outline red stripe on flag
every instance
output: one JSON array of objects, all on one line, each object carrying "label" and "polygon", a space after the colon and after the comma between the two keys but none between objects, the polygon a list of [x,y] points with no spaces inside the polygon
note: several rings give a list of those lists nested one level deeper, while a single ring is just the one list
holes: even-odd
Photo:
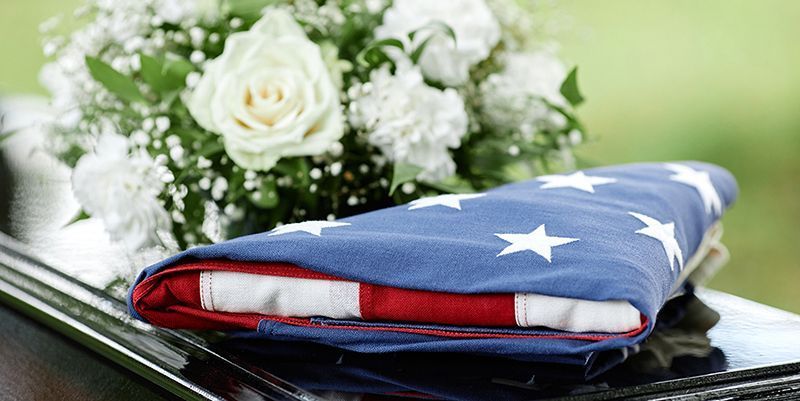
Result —
[{"label": "red stripe on flag", "polygon": [[516,326],[514,300],[514,294],[458,294],[404,289],[361,283],[359,296],[362,318],[366,321],[383,321],[418,322],[468,326]]}]

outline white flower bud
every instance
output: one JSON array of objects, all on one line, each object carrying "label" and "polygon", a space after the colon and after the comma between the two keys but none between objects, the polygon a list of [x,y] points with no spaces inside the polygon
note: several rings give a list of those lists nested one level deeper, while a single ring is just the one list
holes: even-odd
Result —
[{"label": "white flower bud", "polygon": [[151,118],[145,118],[142,122],[142,128],[143,130],[148,132],[152,130],[153,129],[155,124],[153,119]]},{"label": "white flower bud", "polygon": [[171,158],[175,161],[180,161],[183,157],[185,152],[183,148],[179,146],[174,146],[169,149],[170,158]]},{"label": "white flower bud", "polygon": [[331,144],[328,149],[328,151],[331,155],[335,157],[339,157],[343,154],[344,150],[342,143],[337,141],[332,143]]},{"label": "white flower bud", "polygon": [[227,180],[223,177],[217,177],[214,181],[213,185],[211,189],[211,195],[213,199],[218,201],[223,198],[228,188],[228,184]]},{"label": "white flower bud", "polygon": [[169,118],[165,116],[160,116],[155,119],[155,123],[156,129],[160,132],[165,132],[169,129],[171,124]]},{"label": "white flower bud", "polygon": [[180,138],[176,135],[171,135],[166,138],[165,142],[168,148],[179,146],[181,142]]},{"label": "white flower bud", "polygon": [[330,172],[332,176],[337,176],[341,173],[342,167],[342,166],[341,162],[336,162],[330,165]]},{"label": "white flower bud", "polygon": [[205,38],[205,31],[201,28],[195,26],[189,29],[189,35],[193,46],[198,47],[200,46]]},{"label": "white flower bud", "polygon": [[190,61],[195,64],[199,64],[206,60],[206,54],[199,50],[194,50],[190,55]]},{"label": "white flower bud", "polygon": [[130,68],[134,71],[139,71],[141,68],[141,59],[139,53],[132,55],[129,62],[130,66]]},{"label": "white flower bud", "polygon": [[210,168],[212,165],[212,161],[202,156],[199,156],[197,162],[197,167],[200,169],[205,169]]},{"label": "white flower bud", "polygon": [[209,190],[211,186],[211,180],[207,177],[203,177],[198,181],[198,185],[200,189],[205,190]]},{"label": "white flower bud", "polygon": [[583,138],[582,134],[579,130],[575,129],[574,129],[569,132],[568,136],[571,144],[574,146],[578,145],[582,142]]}]

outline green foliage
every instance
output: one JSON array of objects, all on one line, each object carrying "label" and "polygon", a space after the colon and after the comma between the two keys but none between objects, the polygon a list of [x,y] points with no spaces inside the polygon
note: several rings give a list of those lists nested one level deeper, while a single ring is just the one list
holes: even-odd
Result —
[{"label": "green foliage", "polygon": [[455,32],[446,24],[440,21],[434,21],[426,25],[409,33],[407,38],[413,43],[415,38],[424,33],[429,33],[420,43],[411,48],[407,48],[402,41],[396,38],[388,38],[376,41],[370,44],[360,51],[356,57],[357,63],[363,67],[371,68],[375,68],[384,63],[394,64],[384,49],[390,47],[396,48],[403,52],[407,52],[411,61],[416,64],[421,57],[430,41],[438,35],[442,33],[455,43],[456,39]]},{"label": "green foliage", "polygon": [[260,15],[262,9],[270,5],[283,3],[279,0],[225,0],[223,3],[223,10],[231,15],[247,19],[257,19]]},{"label": "green foliage", "polygon": [[400,40],[392,38],[386,38],[388,39],[379,40],[372,43],[363,49],[356,57],[356,62],[363,67],[373,68],[377,67],[386,62],[391,63],[391,60],[383,49],[387,47],[394,47],[404,51],[404,45]]},{"label": "green foliage", "polygon": [[140,54],[142,79],[156,92],[162,93],[170,89],[173,84],[163,73],[163,63],[153,57],[148,56],[144,54]]},{"label": "green foliage", "polygon": [[159,59],[144,54],[140,54],[142,79],[158,94],[163,95],[176,91],[184,87],[187,74],[194,70],[194,66],[186,60],[177,56],[169,57],[164,57]]},{"label": "green foliage", "polygon": [[95,57],[88,56],[84,59],[91,75],[94,79],[119,98],[128,102],[141,102],[145,100],[134,81],[130,78],[120,73],[107,64]]},{"label": "green foliage", "polygon": [[578,67],[576,65],[570,72],[565,80],[562,84],[560,88],[560,92],[567,100],[572,106],[577,106],[582,103],[584,99],[580,92],[578,88],[577,77],[577,71]]},{"label": "green foliage", "polygon": [[165,76],[174,80],[178,83],[178,87],[184,87],[186,76],[195,69],[194,65],[184,58],[173,54],[166,54],[164,62],[164,67],[163,67]]},{"label": "green foliage", "polygon": [[292,182],[299,187],[306,187],[310,184],[309,179],[309,168],[308,163],[304,157],[297,157],[293,158],[286,158],[279,161],[277,165],[271,170],[281,174],[284,176],[291,178]]},{"label": "green foliage", "polygon": [[477,190],[466,180],[457,175],[453,175],[440,182],[433,183],[427,182],[424,185],[437,191],[444,193],[473,193]]},{"label": "green foliage", "polygon": [[389,195],[392,195],[395,191],[397,187],[406,182],[413,181],[419,173],[424,170],[420,167],[415,165],[403,163],[395,163],[391,182],[389,190]]},{"label": "green foliage", "polygon": [[455,44],[457,39],[455,33],[451,27],[443,22],[439,21],[432,21],[424,26],[409,33],[408,38],[413,42],[415,37],[416,37],[422,32],[430,31],[431,33],[419,44],[413,49],[409,55],[412,62],[416,64],[419,60],[424,52],[425,49],[431,40],[436,37],[437,34],[444,33]]},{"label": "green foliage", "polygon": [[77,215],[73,217],[70,221],[65,224],[65,226],[68,226],[73,224],[90,218],[91,216],[87,214],[84,210],[80,210]]},{"label": "green foliage", "polygon": [[[0,144],[4,143],[3,142],[11,137],[19,131],[11,131],[9,132],[0,132]],[[2,129],[2,119],[0,119],[0,129]]]},{"label": "green foliage", "polygon": [[257,207],[263,209],[270,209],[275,208],[278,204],[280,199],[278,193],[275,179],[271,177],[262,181],[260,188],[257,191],[248,193],[249,200]]}]

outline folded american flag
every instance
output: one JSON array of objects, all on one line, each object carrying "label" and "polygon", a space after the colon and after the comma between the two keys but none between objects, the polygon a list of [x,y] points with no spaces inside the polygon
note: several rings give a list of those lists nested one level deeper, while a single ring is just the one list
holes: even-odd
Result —
[{"label": "folded american flag", "polygon": [[481,353],[552,362],[585,363],[597,351],[626,347],[642,341],[653,327],[656,314],[669,297],[677,291],[719,239],[718,220],[737,195],[735,179],[723,168],[696,162],[621,165],[547,176],[474,194],[451,194],[419,199],[407,204],[334,221],[310,221],[280,226],[274,230],[184,252],[143,270],[129,293],[130,314],[144,321],[172,328],[254,330],[253,335],[278,339],[317,342],[363,352],[421,351]]}]

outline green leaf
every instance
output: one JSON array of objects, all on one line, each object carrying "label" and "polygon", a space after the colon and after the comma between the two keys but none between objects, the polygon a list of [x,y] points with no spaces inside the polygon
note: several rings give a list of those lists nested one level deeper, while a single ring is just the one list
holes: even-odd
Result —
[{"label": "green leaf", "polygon": [[180,90],[175,89],[177,90],[168,91],[162,94],[161,99],[162,99],[162,103],[166,105],[171,108],[175,105],[175,101],[179,99],[180,94]]},{"label": "green leaf", "polygon": [[445,180],[438,182],[425,182],[424,185],[431,188],[438,190],[445,193],[474,193],[475,189],[469,182],[458,176],[454,175],[445,179]]},{"label": "green leaf", "polygon": [[179,87],[183,87],[185,83],[186,77],[189,73],[195,70],[195,66],[190,62],[184,58],[173,54],[167,54],[164,63],[164,75],[169,79],[176,83]]},{"label": "green leaf", "polygon": [[309,167],[305,157],[295,157],[293,158],[289,158],[281,159],[273,168],[274,171],[282,174],[292,179],[296,187],[305,187],[310,184],[309,177]]},{"label": "green leaf", "polygon": [[202,143],[207,143],[209,140],[217,142],[216,138],[211,137],[206,131],[201,131],[200,129],[192,128],[187,128],[178,127],[170,129],[170,133],[179,136],[184,143],[191,143],[195,141],[198,141]]},{"label": "green leaf", "polygon": [[434,34],[438,31],[444,33],[454,41],[455,44],[456,40],[456,35],[453,29],[448,25],[442,21],[432,21],[424,26],[408,34],[409,39],[413,41],[414,37],[420,32],[428,30],[433,30]]},{"label": "green leaf", "polygon": [[163,72],[163,63],[157,59],[148,55],[140,54],[142,79],[156,92],[163,93],[175,88],[171,82],[166,77]]},{"label": "green leaf", "polygon": [[417,64],[423,53],[430,41],[434,37],[432,34],[431,36],[427,37],[420,45],[415,48],[413,52],[409,56],[412,62],[412,63]]},{"label": "green leaf", "polygon": [[224,7],[230,15],[249,18],[255,18],[259,16],[264,8],[279,1],[275,0],[228,0],[224,2]]},{"label": "green leaf", "polygon": [[155,91],[163,95],[173,96],[174,93],[185,86],[186,76],[194,70],[194,66],[188,61],[176,55],[169,55],[165,58],[160,59],[150,56],[144,54],[140,54],[142,79]]},{"label": "green leaf", "polygon": [[274,178],[270,179],[265,177],[260,187],[257,191],[248,193],[249,200],[256,206],[263,209],[271,209],[277,206],[279,202],[279,198],[276,183]]},{"label": "green leaf", "polygon": [[389,194],[392,195],[398,186],[406,182],[413,181],[419,173],[423,171],[423,168],[415,165],[402,163],[395,163],[394,168]]},{"label": "green leaf", "polygon": [[[8,132],[0,132],[0,144],[4,143],[3,142],[11,137],[19,131],[10,131]],[[0,119],[0,129],[2,129],[2,119]]]},{"label": "green leaf", "polygon": [[390,61],[383,49],[385,47],[395,47],[401,50],[404,50],[404,44],[400,40],[392,38],[388,38],[382,40],[376,41],[370,44],[359,52],[356,57],[356,62],[362,66],[367,67],[376,66],[386,61]]},{"label": "green leaf", "polygon": [[214,140],[204,144],[198,151],[193,155],[202,156],[206,158],[210,158],[214,155],[223,151],[224,149],[224,144],[218,140]]},{"label": "green leaf", "polygon": [[65,227],[73,224],[83,220],[89,219],[91,216],[87,214],[84,210],[80,210],[78,214],[65,224]]},{"label": "green leaf", "polygon": [[583,102],[584,99],[579,90],[577,82],[577,66],[570,71],[567,77],[562,84],[560,88],[560,92],[567,100],[572,106],[576,106]]},{"label": "green leaf", "polygon": [[138,88],[132,79],[120,73],[104,62],[94,57],[87,56],[85,61],[90,73],[93,78],[111,92],[123,100],[130,102],[137,102],[145,100]]},{"label": "green leaf", "polygon": [[423,40],[412,52],[409,57],[415,65],[421,57],[425,49],[431,40],[439,33],[443,33],[451,39],[455,45],[456,41],[456,34],[450,26],[440,21],[434,21],[408,34],[409,39],[413,42],[414,38],[421,32],[426,31],[432,31],[430,35]]}]

